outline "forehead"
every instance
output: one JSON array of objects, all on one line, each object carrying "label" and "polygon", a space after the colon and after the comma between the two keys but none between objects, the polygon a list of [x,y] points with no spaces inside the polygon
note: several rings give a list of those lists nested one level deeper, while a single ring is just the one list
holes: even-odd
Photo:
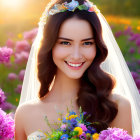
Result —
[{"label": "forehead", "polygon": [[73,39],[83,39],[89,37],[93,37],[93,31],[91,26],[89,22],[88,21],[79,19],[74,17],[74,18],[67,19],[67,20],[63,22],[60,28],[59,33],[59,37],[65,37]]}]

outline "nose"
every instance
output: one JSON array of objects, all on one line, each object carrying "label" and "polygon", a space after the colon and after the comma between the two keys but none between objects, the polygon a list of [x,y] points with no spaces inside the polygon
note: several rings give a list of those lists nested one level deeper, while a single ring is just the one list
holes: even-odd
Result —
[{"label": "nose", "polygon": [[75,60],[82,58],[82,56],[81,51],[79,46],[77,45],[78,46],[73,46],[72,54],[72,58]]}]

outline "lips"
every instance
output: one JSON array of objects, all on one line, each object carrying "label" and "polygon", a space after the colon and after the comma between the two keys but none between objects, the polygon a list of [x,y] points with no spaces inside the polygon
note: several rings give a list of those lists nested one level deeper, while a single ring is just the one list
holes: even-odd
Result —
[{"label": "lips", "polygon": [[69,62],[65,61],[66,64],[72,67],[77,68],[82,66],[85,62]]}]

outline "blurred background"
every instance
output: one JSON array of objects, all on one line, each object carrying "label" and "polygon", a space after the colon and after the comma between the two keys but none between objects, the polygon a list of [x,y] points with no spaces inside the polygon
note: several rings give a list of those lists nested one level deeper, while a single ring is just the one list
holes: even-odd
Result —
[{"label": "blurred background", "polygon": [[[22,87],[22,84],[24,76],[25,69],[29,54],[32,42],[37,32],[37,28],[39,20],[49,0],[0,0],[0,57],[6,57],[4,58],[0,58],[0,107],[7,112],[14,111],[18,104]],[[111,27],[122,52],[131,71],[133,77],[139,90],[140,90],[140,7],[140,0],[94,0],[94,2],[106,18],[109,23]],[[9,56],[9,59],[6,58]]]},{"label": "blurred background", "polygon": [[[8,32],[17,33],[22,32],[22,31],[30,29],[34,27],[37,27],[37,23],[45,7],[49,0],[0,0],[0,37],[1,37],[0,41],[0,45],[1,45],[6,41],[7,35]],[[138,0],[94,0],[94,2],[99,8],[104,15],[111,15],[124,17],[129,19],[133,21],[135,21],[135,18],[139,18],[140,14],[140,10],[139,5],[140,7],[140,1]]]}]

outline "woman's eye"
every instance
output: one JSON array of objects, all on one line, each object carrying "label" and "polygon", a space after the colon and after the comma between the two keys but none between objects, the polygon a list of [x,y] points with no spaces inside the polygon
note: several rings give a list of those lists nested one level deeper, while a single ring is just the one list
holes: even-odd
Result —
[{"label": "woman's eye", "polygon": [[85,42],[82,44],[87,45],[93,45],[95,43],[93,42]]},{"label": "woman's eye", "polygon": [[70,45],[70,43],[65,41],[61,41],[63,42],[60,42],[60,44],[65,45]]}]

